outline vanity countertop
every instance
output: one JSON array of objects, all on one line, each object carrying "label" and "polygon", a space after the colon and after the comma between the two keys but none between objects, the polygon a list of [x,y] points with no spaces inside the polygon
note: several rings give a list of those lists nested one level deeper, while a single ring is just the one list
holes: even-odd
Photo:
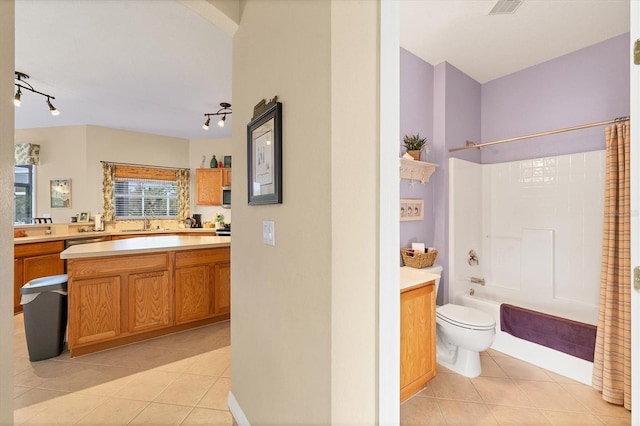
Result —
[{"label": "vanity countertop", "polygon": [[440,276],[426,271],[426,270],[404,266],[400,268],[400,290],[403,291],[409,288],[440,278]]}]

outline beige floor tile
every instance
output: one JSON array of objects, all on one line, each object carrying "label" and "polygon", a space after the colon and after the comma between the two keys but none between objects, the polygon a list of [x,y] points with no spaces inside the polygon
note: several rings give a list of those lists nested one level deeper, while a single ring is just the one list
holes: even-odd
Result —
[{"label": "beige floor tile", "polygon": [[217,377],[220,377],[230,365],[230,352],[220,349],[197,356],[195,361],[189,368],[187,372],[193,374],[198,374]]},{"label": "beige floor tile", "polygon": [[130,422],[150,404],[148,402],[114,398],[109,398],[85,416],[76,424],[79,425],[105,426],[126,425]]},{"label": "beige floor tile", "polygon": [[143,371],[133,375],[127,385],[115,393],[114,397],[138,400],[147,401],[152,401],[156,398],[172,383],[179,377],[179,374],[166,372],[154,371]]},{"label": "beige floor tile", "polygon": [[513,380],[509,379],[486,377],[471,378],[471,381],[485,403],[490,404],[525,407],[533,407],[533,404],[523,391],[517,386]]},{"label": "beige floor tile", "polygon": [[487,355],[480,355],[481,365],[481,376],[486,377],[496,377],[507,378],[508,376],[505,371],[501,368],[491,356]]},{"label": "beige floor tile", "polygon": [[34,387],[38,386],[48,380],[62,377],[66,377],[69,373],[73,371],[74,366],[68,363],[51,360],[44,360],[30,363],[30,367],[14,375],[14,384],[21,386]]},{"label": "beige floor tile", "polygon": [[603,400],[600,392],[591,387],[576,383],[568,384],[564,382],[561,386],[569,393],[584,405],[590,413],[600,416],[606,416],[619,417],[630,421],[630,412],[622,406],[611,404]]},{"label": "beige floor tile", "polygon": [[13,390],[13,397],[14,399],[25,393],[31,389],[33,388],[27,387],[26,387],[14,385]]},{"label": "beige floor tile", "polygon": [[222,372],[221,377],[231,378],[231,367],[229,366]]},{"label": "beige floor tile", "polygon": [[598,419],[606,425],[611,426],[629,426],[631,423],[630,417],[625,419],[626,418],[611,416],[597,416]]},{"label": "beige floor tile", "polygon": [[534,406],[541,409],[556,410],[579,412],[587,412],[586,407],[575,398],[559,384],[555,382],[534,381],[526,380],[515,380],[518,386],[532,402]]},{"label": "beige floor tile", "polygon": [[573,425],[578,425],[582,426],[591,425],[601,425],[603,424],[597,417],[587,413],[579,413],[560,411],[541,410],[544,416],[549,420],[552,425],[564,426]]},{"label": "beige floor tile", "polygon": [[508,355],[490,348],[490,349],[487,350],[483,352],[481,352],[481,355],[488,355],[494,358],[497,357],[503,357],[510,358],[510,356]]},{"label": "beige floor tile", "polygon": [[192,409],[191,407],[182,406],[167,404],[151,403],[140,412],[128,425],[180,425],[184,419],[188,416]]},{"label": "beige floor tile", "polygon": [[227,426],[231,426],[235,425],[233,418],[229,411],[214,410],[205,408],[194,408],[184,421],[180,424],[183,426],[192,425]]},{"label": "beige floor tile", "polygon": [[447,423],[453,425],[496,425],[498,424],[491,412],[485,404],[469,402],[449,400],[436,400]]},{"label": "beige floor tile", "polygon": [[455,373],[442,373],[436,375],[429,383],[435,397],[437,398],[454,399],[468,401],[482,402],[482,398],[473,385],[470,379]]},{"label": "beige floor tile", "polygon": [[18,425],[23,423],[47,408],[53,401],[65,395],[65,393],[56,391],[36,389],[31,389],[14,399],[14,423]]},{"label": "beige floor tile", "polygon": [[426,386],[416,393],[416,396],[424,397],[435,398],[435,394],[431,382],[431,380]]},{"label": "beige floor tile", "polygon": [[436,399],[431,398],[413,397],[404,402],[400,407],[400,422],[402,426],[443,425],[447,425],[439,407]]},{"label": "beige floor tile", "polygon": [[544,369],[514,358],[502,357],[494,357],[495,362],[500,366],[510,378],[517,379],[548,381],[552,381],[552,378],[548,375]]},{"label": "beige floor tile", "polygon": [[226,378],[219,378],[197,404],[198,407],[200,407],[221,410],[228,410],[227,400],[230,389],[230,379]]},{"label": "beige floor tile", "polygon": [[154,402],[165,403],[195,407],[203,397],[214,385],[216,378],[207,376],[193,375],[182,375],[174,381],[155,398]]},{"label": "beige floor tile", "polygon": [[44,410],[31,417],[22,424],[27,425],[70,425],[74,424],[104,402],[105,398],[97,396],[69,393],[48,401]]},{"label": "beige floor tile", "polygon": [[14,375],[20,373],[24,371],[32,368],[32,366],[27,355],[14,355]]},{"label": "beige floor tile", "polygon": [[488,405],[489,409],[497,421],[501,425],[511,425],[515,426],[522,425],[549,425],[550,423],[547,419],[538,409],[532,408],[524,408],[492,405]]}]

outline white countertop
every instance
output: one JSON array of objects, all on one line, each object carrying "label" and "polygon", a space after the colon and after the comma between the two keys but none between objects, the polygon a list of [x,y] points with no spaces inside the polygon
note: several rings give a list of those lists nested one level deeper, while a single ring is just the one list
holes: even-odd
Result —
[{"label": "white countertop", "polygon": [[426,271],[422,269],[418,269],[406,266],[400,267],[400,290],[411,287],[431,281],[440,278],[440,275],[434,274]]},{"label": "white countertop", "polygon": [[208,248],[225,247],[229,247],[231,243],[231,237],[217,236],[150,236],[148,237],[137,237],[125,239],[84,244],[72,246],[60,253],[60,259],[94,258],[92,257],[118,256],[163,251],[171,251]]}]

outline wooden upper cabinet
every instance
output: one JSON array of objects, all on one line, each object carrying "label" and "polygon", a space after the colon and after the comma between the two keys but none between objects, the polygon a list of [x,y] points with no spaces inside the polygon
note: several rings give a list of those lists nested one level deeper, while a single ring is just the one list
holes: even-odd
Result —
[{"label": "wooden upper cabinet", "polygon": [[222,171],[222,186],[231,186],[231,168],[223,168]]},{"label": "wooden upper cabinet", "polygon": [[217,168],[210,169],[196,169],[196,205],[221,205],[222,199],[221,187],[223,186],[222,181],[223,169]]}]

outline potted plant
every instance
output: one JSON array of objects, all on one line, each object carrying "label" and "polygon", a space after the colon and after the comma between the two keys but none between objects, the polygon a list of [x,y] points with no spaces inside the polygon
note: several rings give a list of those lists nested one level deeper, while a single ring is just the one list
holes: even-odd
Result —
[{"label": "potted plant", "polygon": [[403,141],[404,145],[408,153],[416,160],[420,160],[420,152],[427,143],[427,138],[421,138],[419,134],[413,135],[405,135]]}]

